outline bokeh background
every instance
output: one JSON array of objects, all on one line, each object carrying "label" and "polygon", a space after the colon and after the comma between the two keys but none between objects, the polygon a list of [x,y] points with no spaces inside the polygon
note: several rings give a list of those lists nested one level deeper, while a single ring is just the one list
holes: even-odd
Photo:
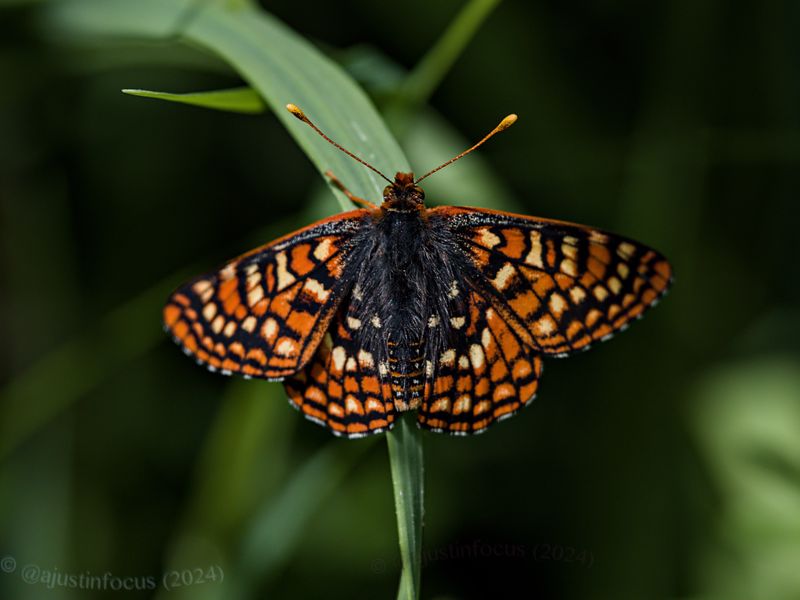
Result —
[{"label": "bokeh background", "polygon": [[[471,204],[587,223],[631,236],[659,249],[674,262],[676,285],[659,307],[614,341],[572,359],[547,361],[539,398],[521,414],[472,439],[425,435],[426,485],[423,596],[427,598],[551,598],[800,599],[800,259],[797,244],[800,145],[800,5],[792,1],[740,2],[677,0],[657,3],[596,1],[579,3],[506,1],[493,9],[399,138],[417,172],[432,167],[482,135],[509,111],[521,115],[517,125],[472,156],[429,180],[428,199],[437,204]],[[290,410],[279,384],[223,379],[195,366],[161,333],[160,310],[167,293],[189,275],[211,269],[226,259],[339,208],[315,169],[272,113],[241,115],[124,96],[127,86],[186,93],[242,85],[233,70],[204,50],[175,40],[83,39],[47,17],[51,2],[0,2],[0,566],[0,598],[384,598],[396,594],[399,554],[385,438],[340,441]],[[465,1],[339,2],[273,0],[264,7],[345,67],[382,107],[465,6]],[[159,588],[114,592],[24,583],[23,566],[76,575],[152,578]],[[164,592],[161,577],[200,569],[207,582]]]}]

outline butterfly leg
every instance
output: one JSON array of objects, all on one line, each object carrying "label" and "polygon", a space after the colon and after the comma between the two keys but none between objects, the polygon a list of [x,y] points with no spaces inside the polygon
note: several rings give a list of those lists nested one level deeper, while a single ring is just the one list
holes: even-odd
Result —
[{"label": "butterfly leg", "polygon": [[350,201],[357,205],[362,206],[371,210],[377,210],[378,206],[366,200],[356,196],[349,191],[339,179],[335,177],[333,173],[329,170],[324,174],[330,179],[331,183],[346,195]]}]

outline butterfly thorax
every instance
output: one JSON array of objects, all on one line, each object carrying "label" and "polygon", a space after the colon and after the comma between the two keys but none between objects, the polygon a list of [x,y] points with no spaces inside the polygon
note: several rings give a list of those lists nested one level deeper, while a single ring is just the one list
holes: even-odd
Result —
[{"label": "butterfly thorax", "polygon": [[407,212],[412,213],[419,212],[424,209],[424,192],[420,186],[416,185],[413,173],[408,173],[398,172],[395,177],[395,181],[384,189],[383,196],[384,201],[380,208],[382,211],[397,212]]}]

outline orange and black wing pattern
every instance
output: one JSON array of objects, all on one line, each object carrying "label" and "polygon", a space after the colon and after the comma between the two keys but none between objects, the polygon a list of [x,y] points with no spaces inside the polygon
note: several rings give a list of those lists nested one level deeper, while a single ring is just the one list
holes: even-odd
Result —
[{"label": "orange and black wing pattern", "polygon": [[211,370],[227,374],[237,373],[250,377],[280,380],[299,371],[313,357],[343,296],[343,273],[349,249],[349,243],[360,228],[368,211],[356,210],[321,221],[245,254],[227,263],[219,270],[196,278],[176,290],[164,308],[163,317],[165,328],[186,353]]},{"label": "orange and black wing pattern", "polygon": [[363,344],[363,331],[369,327],[381,326],[379,322],[367,323],[358,317],[359,294],[356,290],[341,305],[313,358],[302,371],[286,379],[284,384],[291,403],[309,419],[330,429],[335,435],[351,438],[357,438],[391,429],[395,419],[395,407],[393,402],[387,363],[380,360],[379,356],[365,348]]},{"label": "orange and black wing pattern", "polygon": [[494,309],[532,351],[548,356],[566,356],[576,351],[587,349],[593,342],[604,340],[624,329],[658,301],[671,285],[672,269],[667,260],[656,251],[635,241],[588,227],[565,222],[528,217],[490,210],[455,207],[442,207],[430,210],[432,218],[442,219],[453,235],[456,243],[468,258],[468,267],[473,270],[472,279]]},{"label": "orange and black wing pattern", "polygon": [[542,368],[542,359],[507,322],[493,306],[486,294],[476,289],[458,290],[466,299],[453,304],[461,307],[459,311],[454,311],[449,323],[436,324],[450,328],[452,344],[426,365],[428,372],[424,400],[418,411],[418,425],[425,429],[459,435],[480,433],[494,422],[510,417],[535,397]]}]

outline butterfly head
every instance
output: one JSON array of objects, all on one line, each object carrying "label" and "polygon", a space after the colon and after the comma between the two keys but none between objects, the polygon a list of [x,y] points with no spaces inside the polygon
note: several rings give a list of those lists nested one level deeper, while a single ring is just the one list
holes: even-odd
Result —
[{"label": "butterfly head", "polygon": [[424,192],[420,186],[416,185],[413,173],[408,173],[398,172],[393,183],[385,188],[383,194],[383,198],[384,202],[382,206],[384,210],[399,212],[412,212],[421,210],[424,206]]}]

